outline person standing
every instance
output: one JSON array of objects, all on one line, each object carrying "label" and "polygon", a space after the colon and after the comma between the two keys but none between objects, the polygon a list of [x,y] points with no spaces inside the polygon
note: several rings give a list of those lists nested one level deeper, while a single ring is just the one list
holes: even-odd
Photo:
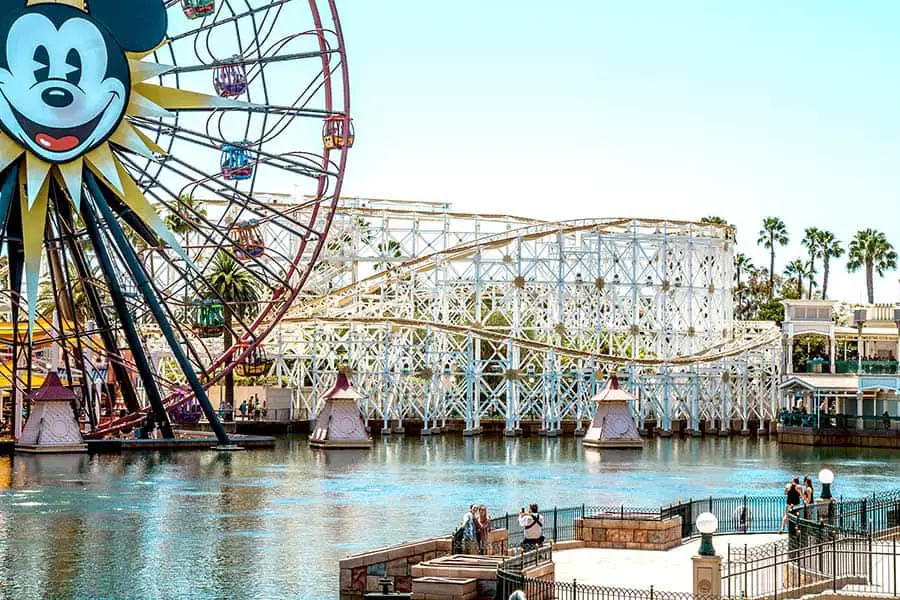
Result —
[{"label": "person standing", "polygon": [[489,534],[491,530],[491,525],[486,506],[481,504],[477,509],[476,520],[476,534],[479,550],[479,554],[486,555],[489,549]]},{"label": "person standing", "polygon": [[813,484],[811,478],[807,476],[804,480],[803,489],[803,501],[805,506],[804,515],[804,519],[811,520],[813,517],[814,493]]},{"label": "person standing", "polygon": [[522,548],[526,552],[543,546],[544,538],[542,531],[543,525],[543,519],[538,510],[538,505],[533,503],[529,505],[529,510],[527,513],[523,507],[518,518],[519,524],[523,529],[524,539],[523,537]]},{"label": "person standing", "polygon": [[785,486],[786,504],[785,514],[784,515],[779,533],[783,533],[785,525],[788,524],[789,516],[794,508],[801,504],[803,491],[800,485],[799,477],[795,477]]},{"label": "person standing", "polygon": [[247,416],[248,406],[247,400],[245,399],[244,399],[241,404],[239,408],[242,420],[246,420]]}]

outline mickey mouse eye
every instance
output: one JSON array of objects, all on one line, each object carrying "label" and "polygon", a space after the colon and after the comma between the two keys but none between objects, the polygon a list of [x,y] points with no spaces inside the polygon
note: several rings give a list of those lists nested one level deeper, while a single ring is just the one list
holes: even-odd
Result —
[{"label": "mickey mouse eye", "polygon": [[82,74],[82,61],[79,52],[75,49],[70,49],[67,55],[66,63],[71,69],[66,75],[66,80],[73,85],[77,86],[80,82]]},{"label": "mickey mouse eye", "polygon": [[36,82],[40,83],[45,81],[49,78],[50,66],[50,60],[49,53],[46,47],[42,45],[38,45],[34,53],[33,58],[34,62],[38,65],[34,72]]}]

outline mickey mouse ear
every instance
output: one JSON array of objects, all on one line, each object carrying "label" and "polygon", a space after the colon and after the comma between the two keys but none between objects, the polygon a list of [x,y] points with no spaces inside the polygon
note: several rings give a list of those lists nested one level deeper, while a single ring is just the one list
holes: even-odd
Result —
[{"label": "mickey mouse ear", "polygon": [[165,38],[168,26],[167,12],[162,0],[89,0],[88,5],[89,13],[95,19],[106,26],[123,50],[133,52],[145,52],[158,46]]}]

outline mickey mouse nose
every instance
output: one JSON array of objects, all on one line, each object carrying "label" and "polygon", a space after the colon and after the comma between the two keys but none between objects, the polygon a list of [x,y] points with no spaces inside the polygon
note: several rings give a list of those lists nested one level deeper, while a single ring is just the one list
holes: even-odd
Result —
[{"label": "mickey mouse nose", "polygon": [[72,104],[74,99],[72,93],[60,87],[52,87],[45,90],[42,94],[43,101],[49,106],[57,108],[64,108]]}]

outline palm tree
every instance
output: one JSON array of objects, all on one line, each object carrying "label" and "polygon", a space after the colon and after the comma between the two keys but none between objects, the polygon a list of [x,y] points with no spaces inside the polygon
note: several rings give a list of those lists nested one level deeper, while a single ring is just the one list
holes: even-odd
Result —
[{"label": "palm tree", "polygon": [[[206,282],[209,289],[208,299],[215,299],[224,303],[223,317],[225,325],[223,335],[224,347],[226,351],[233,345],[233,318],[236,316],[243,319],[254,317],[257,313],[260,296],[258,281],[247,268],[232,256],[224,252],[220,252],[215,256],[213,270],[206,276]],[[234,375],[232,370],[225,374],[225,400],[230,406],[234,407]]]},{"label": "palm tree", "polygon": [[759,237],[757,243],[770,251],[769,286],[769,300],[772,300],[774,296],[774,289],[775,255],[776,245],[785,246],[789,242],[789,237],[785,223],[779,217],[766,217],[763,222],[763,226],[759,233]]},{"label": "palm tree", "polygon": [[389,240],[386,246],[383,242],[378,244],[377,249],[380,257],[386,260],[374,263],[373,266],[376,272],[389,269],[394,262],[386,259],[402,258],[402,252],[400,243],[394,240]]},{"label": "palm tree", "polygon": [[754,265],[749,257],[742,253],[737,253],[734,258],[734,264],[736,284],[736,290],[738,294],[738,301],[737,314],[740,319],[743,313],[744,288],[742,282],[742,274],[750,274],[754,269]]},{"label": "palm tree", "polygon": [[809,257],[809,263],[811,266],[811,271],[809,279],[809,291],[808,298],[812,298],[816,259],[821,256],[821,237],[822,231],[815,227],[808,227],[805,231],[805,235],[802,241],[802,245],[807,249]]},{"label": "palm tree", "polygon": [[840,258],[844,253],[844,249],[833,233],[826,230],[820,231],[819,243],[820,255],[822,259],[823,271],[822,296],[823,300],[827,299],[827,293],[829,280],[830,262],[830,258]]},{"label": "palm tree", "polygon": [[718,216],[706,216],[708,217],[703,217],[700,221],[701,224],[713,224],[717,225],[730,226],[730,225],[725,218]]},{"label": "palm tree", "polygon": [[792,296],[795,289],[798,297],[802,299],[804,289],[803,282],[807,277],[811,277],[811,263],[798,258],[788,263],[783,274],[785,278],[782,288],[782,294],[786,297]]},{"label": "palm tree", "polygon": [[849,272],[856,272],[860,267],[865,266],[868,298],[869,304],[874,304],[874,272],[881,276],[888,270],[897,268],[897,254],[887,239],[884,233],[871,229],[858,231],[849,246],[847,268]]},{"label": "palm tree", "polygon": [[205,207],[198,201],[192,197],[187,195],[181,195],[178,199],[178,211],[173,210],[165,219],[165,224],[172,233],[178,235],[184,240],[185,252],[189,252],[190,240],[190,234],[195,228],[195,220],[200,217],[205,217],[207,214]]}]

